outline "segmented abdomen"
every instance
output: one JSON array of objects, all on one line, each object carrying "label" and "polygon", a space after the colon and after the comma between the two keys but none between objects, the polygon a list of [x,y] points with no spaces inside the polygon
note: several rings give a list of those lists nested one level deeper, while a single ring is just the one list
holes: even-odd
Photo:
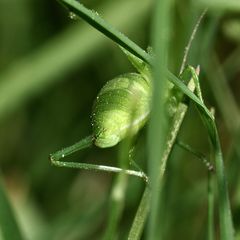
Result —
[{"label": "segmented abdomen", "polygon": [[125,137],[129,134],[135,134],[145,123],[149,114],[149,105],[151,94],[151,88],[146,80],[141,75],[134,73],[130,73],[119,76],[108,82],[106,84],[100,91],[93,107],[92,120],[93,132],[95,140],[95,145],[104,148],[114,146]]}]

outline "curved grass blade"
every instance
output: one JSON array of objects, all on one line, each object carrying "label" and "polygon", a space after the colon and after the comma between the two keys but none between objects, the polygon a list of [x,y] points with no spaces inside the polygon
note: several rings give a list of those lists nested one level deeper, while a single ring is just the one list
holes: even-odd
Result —
[{"label": "curved grass blade", "polygon": [[87,8],[82,4],[74,0],[59,0],[61,3],[69,9],[69,11],[75,14],[83,19],[87,22],[92,26],[101,32],[108,37],[121,46],[125,48],[132,53],[147,62],[151,62],[151,57],[142,49],[136,44],[123,34],[117,30],[111,25],[108,23],[95,12]]},{"label": "curved grass blade", "polygon": [[3,236],[4,240],[22,240],[24,239],[18,225],[12,208],[10,203],[0,177],[0,229]]},{"label": "curved grass blade", "polygon": [[[199,109],[199,104],[197,107],[199,111],[204,124],[207,127],[209,136],[212,144],[214,156],[216,167],[216,172],[218,189],[219,203],[219,209],[220,227],[220,231],[221,239],[226,240],[230,240],[234,239],[234,231],[231,212],[230,203],[228,193],[228,188],[227,186],[222,153],[221,146],[217,129],[216,124],[214,118],[207,118],[206,114],[201,114],[203,109]],[[199,97],[202,102],[200,85],[198,83],[195,87],[199,88],[197,92],[199,95]],[[193,78],[195,78],[195,82],[199,82],[197,75],[193,74]]]},{"label": "curved grass blade", "polygon": [[220,235],[222,240],[233,240],[234,238],[234,230],[231,211],[229,198],[228,194],[228,190],[225,173],[224,167],[224,163],[221,148],[220,142],[218,134],[215,123],[214,121],[212,124],[214,126],[216,135],[215,144],[215,146],[213,145],[214,156],[215,160],[216,168],[217,182],[219,195],[219,206],[220,230]]}]

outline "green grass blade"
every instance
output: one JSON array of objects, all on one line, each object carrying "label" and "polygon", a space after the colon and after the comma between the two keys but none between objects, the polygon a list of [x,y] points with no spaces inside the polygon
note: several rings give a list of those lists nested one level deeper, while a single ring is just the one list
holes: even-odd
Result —
[{"label": "green grass blade", "polygon": [[118,234],[119,223],[121,219],[123,212],[125,204],[126,193],[127,183],[127,179],[128,181],[127,175],[122,172],[117,176],[113,184],[111,193],[110,202],[109,213],[107,227],[106,227],[104,235],[102,239],[105,240],[110,240],[115,238]]},{"label": "green grass blade", "polygon": [[[126,198],[127,198],[126,193],[128,182],[128,176],[122,170],[116,177],[114,183],[112,187],[110,198],[110,206],[107,226],[103,238],[105,240],[111,240],[115,238],[118,234],[120,229],[119,228],[119,224],[124,210]],[[118,153],[118,159],[119,165],[122,169],[126,171],[130,164],[131,158],[130,150],[133,145],[133,140],[131,132],[131,127],[128,130],[129,137],[127,137],[119,144]],[[132,106],[130,108],[131,114],[131,118],[130,122],[133,124],[137,104],[136,103],[137,99],[132,102]]]},{"label": "green grass blade", "polygon": [[226,181],[225,171],[224,168],[224,164],[221,147],[217,129],[214,118],[213,117],[209,117],[204,110],[201,105],[197,105],[199,112],[203,122],[208,130],[208,134],[210,138],[212,144],[214,156],[216,167],[216,173],[218,189],[219,209],[220,227],[220,231],[221,239],[224,240],[233,240],[234,238],[234,230],[233,226],[231,210],[230,205],[228,193],[228,189]]},{"label": "green grass blade", "polygon": [[[217,182],[219,194],[219,206],[220,226],[221,240],[230,240],[234,239],[234,234],[230,205],[228,194],[228,190],[227,186],[223,160],[220,142],[217,129],[215,123],[214,118],[202,102],[194,95],[192,99],[195,99],[195,103],[199,111],[201,117],[208,131],[209,136],[212,144],[215,157],[216,170]],[[179,88],[183,90],[184,93],[186,93],[184,87],[179,85]],[[174,80],[175,76],[173,76],[173,80],[177,83],[176,85],[177,87],[178,82]]]},{"label": "green grass blade", "polygon": [[228,195],[228,191],[225,173],[224,166],[223,158],[219,139],[216,129],[216,143],[215,147],[213,144],[214,149],[215,159],[216,169],[217,181],[219,196],[219,209],[220,227],[220,231],[221,239],[224,240],[233,240],[234,238],[234,230],[233,226],[232,217],[229,199]]},{"label": "green grass blade", "polygon": [[[162,177],[165,170],[166,162],[169,157],[174,145],[176,139],[188,109],[187,105],[183,103],[180,103],[177,110],[172,123],[170,129],[167,139],[167,145],[164,152],[162,162],[163,163],[159,170],[160,174],[160,177]],[[132,225],[129,234],[128,239],[131,240],[136,240],[140,239],[144,228],[147,217],[149,212],[150,204],[150,200],[151,194],[150,190],[146,187],[139,205]],[[188,85],[189,89],[194,92],[194,84],[192,79]]]},{"label": "green grass blade", "polygon": [[208,109],[207,108],[196,95],[187,88],[185,84],[183,84],[181,80],[175,76],[175,75],[168,71],[167,74],[168,79],[177,87],[184,93],[199,107],[206,117],[213,120],[214,119],[212,115]]},{"label": "green grass blade", "polygon": [[207,236],[207,240],[213,240],[215,239],[214,228],[214,178],[213,178],[214,176],[212,172],[208,172],[208,223]]},{"label": "green grass blade", "polygon": [[162,225],[163,218],[163,209],[161,209],[162,195],[162,189],[163,185],[161,173],[160,169],[166,164],[163,158],[164,152],[166,147],[165,143],[167,139],[168,125],[168,118],[165,109],[166,109],[164,96],[166,96],[167,86],[167,80],[165,76],[165,70],[167,68],[169,49],[169,34],[171,30],[170,17],[172,2],[173,1],[164,0],[160,1],[156,1],[155,4],[154,15],[152,21],[152,43],[155,54],[152,66],[153,66],[153,91],[152,102],[148,132],[148,139],[147,137],[148,145],[148,159],[149,173],[151,185],[151,193],[150,208],[149,221],[147,235],[147,239],[152,240],[158,236],[158,239],[163,239],[163,233]]},{"label": "green grass blade", "polygon": [[149,211],[150,206],[150,202],[151,192],[148,186],[145,189],[142,197],[140,203],[132,225],[128,236],[128,240],[137,240],[141,239],[141,237],[146,221]]},{"label": "green grass blade", "polygon": [[[74,0],[60,0],[60,2],[64,4],[69,10],[86,21],[95,28],[102,32],[105,35],[124,48],[126,48],[128,51],[150,64],[153,65],[154,60],[152,56],[147,53],[136,44],[117,30],[111,25],[104,20],[95,12],[90,10],[85,7],[80,3]],[[167,78],[199,106],[208,117],[212,118],[211,114],[205,106],[201,102],[196,96],[196,95],[189,90],[181,81],[181,80],[169,71],[167,69],[166,74]]]},{"label": "green grass blade", "polygon": [[132,53],[142,59],[148,62],[152,59],[150,57],[147,53],[131,40],[117,30],[111,25],[109,24],[95,12],[87,8],[82,4],[74,0],[60,0],[60,2],[68,8],[70,12],[71,12],[82,18],[91,25],[98,30],[108,37],[121,46],[125,48]]},{"label": "green grass blade", "polygon": [[[12,208],[5,190],[0,180],[0,228],[2,235],[4,238],[4,240],[22,240],[24,239],[18,225]],[[0,179],[1,181],[1,177]]]}]

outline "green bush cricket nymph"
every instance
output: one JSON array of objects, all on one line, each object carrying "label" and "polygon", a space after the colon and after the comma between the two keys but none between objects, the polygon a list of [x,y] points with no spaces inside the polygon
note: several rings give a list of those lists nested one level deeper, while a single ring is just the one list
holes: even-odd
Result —
[{"label": "green bush cricket nymph", "polygon": [[[114,172],[124,172],[130,175],[138,176],[147,180],[146,174],[141,171],[130,170],[106,166],[74,162],[64,162],[59,160],[75,152],[89,147],[95,145],[101,148],[113,147],[125,138],[131,136],[136,135],[139,131],[146,123],[148,119],[150,111],[150,106],[152,91],[151,71],[149,66],[141,60],[123,49],[124,52],[139,73],[129,73],[118,76],[106,83],[100,91],[95,100],[91,117],[91,121],[93,132],[91,135],[68,147],[58,151],[50,155],[50,159],[53,165],[60,167],[66,167],[91,170]],[[166,105],[170,119],[178,103],[183,99],[184,95],[170,84],[167,96],[166,97]],[[191,80],[198,89],[199,84],[198,79],[199,69],[187,66],[181,75],[182,80],[186,84]],[[196,92],[199,95],[200,90]]]},{"label": "green bush cricket nymph", "polygon": [[[64,1],[72,10],[76,10],[77,16],[81,11],[81,17],[100,31],[104,29],[104,34],[114,40],[118,39],[121,42],[117,42],[122,50],[139,73],[130,73],[119,76],[108,82],[100,91],[94,104],[91,117],[92,131],[91,135],[68,147],[54,153],[50,155],[50,159],[53,165],[61,167],[66,167],[100,171],[117,172],[124,172],[128,174],[133,175],[147,179],[147,176],[137,167],[138,171],[129,170],[113,167],[73,162],[64,162],[59,160],[75,152],[91,146],[95,145],[101,148],[111,147],[117,144],[125,138],[135,136],[148,120],[151,108],[152,86],[152,71],[149,65],[154,57],[150,48],[150,54],[146,54],[146,52],[141,50],[137,45],[132,42],[123,35],[110,26],[102,19],[98,16],[93,17],[94,13],[78,3],[72,8],[68,1]],[[206,12],[205,10],[198,20],[192,33],[185,51],[180,72],[180,77],[185,85],[193,92],[196,87],[199,100],[202,101],[200,87],[198,81],[199,70],[189,66],[185,68],[185,65],[190,47],[202,18]],[[169,89],[166,90],[165,105],[170,121],[173,117],[179,104],[184,98],[185,95],[172,84],[169,81]]]},{"label": "green bush cricket nymph", "polygon": [[79,150],[95,145],[101,148],[111,147],[117,145],[120,141],[129,136],[132,136],[138,133],[140,129],[144,126],[149,116],[150,110],[150,103],[152,90],[149,69],[141,60],[129,55],[133,62],[133,64],[141,64],[140,70],[141,74],[137,73],[129,73],[121,75],[107,82],[100,91],[95,100],[91,117],[91,123],[93,131],[92,135],[87,137],[73,145],[50,155],[51,162],[55,165],[65,167],[79,168],[117,172],[124,171],[129,174],[146,178],[145,174],[139,171],[125,170],[118,168],[103,166],[79,163],[63,162],[59,160]]},{"label": "green bush cricket nymph", "polygon": [[[93,139],[95,145],[102,148],[114,146],[127,136],[130,128],[133,134],[137,133],[146,122],[149,115],[150,109],[149,105],[151,97],[151,87],[146,79],[139,74],[135,73],[129,73],[127,74],[121,75],[108,82],[100,91],[95,102],[92,115]],[[132,116],[133,102],[136,102],[137,106],[134,109],[134,117]]]}]

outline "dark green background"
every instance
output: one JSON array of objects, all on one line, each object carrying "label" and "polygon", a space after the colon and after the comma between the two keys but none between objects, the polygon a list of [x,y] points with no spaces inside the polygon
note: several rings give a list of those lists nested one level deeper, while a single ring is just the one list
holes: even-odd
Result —
[{"label": "dark green background", "polygon": [[[120,74],[135,71],[127,59],[116,45],[81,20],[70,19],[68,11],[56,1],[0,0],[0,167],[7,190],[15,208],[19,223],[27,239],[99,239],[106,225],[110,190],[114,175],[110,174],[56,168],[51,166],[47,158],[49,154],[65,146],[70,145],[91,133],[90,117],[92,105],[98,92],[105,82]],[[188,63],[194,66],[201,65],[200,81],[203,89],[203,96],[208,107],[214,107],[226,163],[236,234],[239,230],[240,200],[238,170],[240,165],[239,132],[240,115],[238,107],[240,99],[239,91],[240,85],[240,28],[239,7],[232,7],[209,0],[210,8],[200,27],[191,49]],[[164,192],[166,215],[163,221],[166,239],[204,239],[206,232],[207,204],[207,168],[193,156],[176,146],[167,167]],[[145,49],[150,45],[151,0],[97,1],[83,1],[86,6],[95,10],[104,18]],[[185,47],[194,26],[204,6],[203,1],[176,1],[172,10],[172,23],[169,62],[169,69],[178,74]],[[209,158],[209,144],[206,132],[195,108],[191,106],[181,130],[181,138]],[[135,213],[143,188],[143,181],[130,177],[125,210],[119,229],[119,239],[124,239]],[[117,166],[117,147],[102,150],[94,148],[75,154],[69,159],[73,160]],[[143,130],[137,142],[136,160],[143,168],[146,164],[145,151],[145,130]]]}]

